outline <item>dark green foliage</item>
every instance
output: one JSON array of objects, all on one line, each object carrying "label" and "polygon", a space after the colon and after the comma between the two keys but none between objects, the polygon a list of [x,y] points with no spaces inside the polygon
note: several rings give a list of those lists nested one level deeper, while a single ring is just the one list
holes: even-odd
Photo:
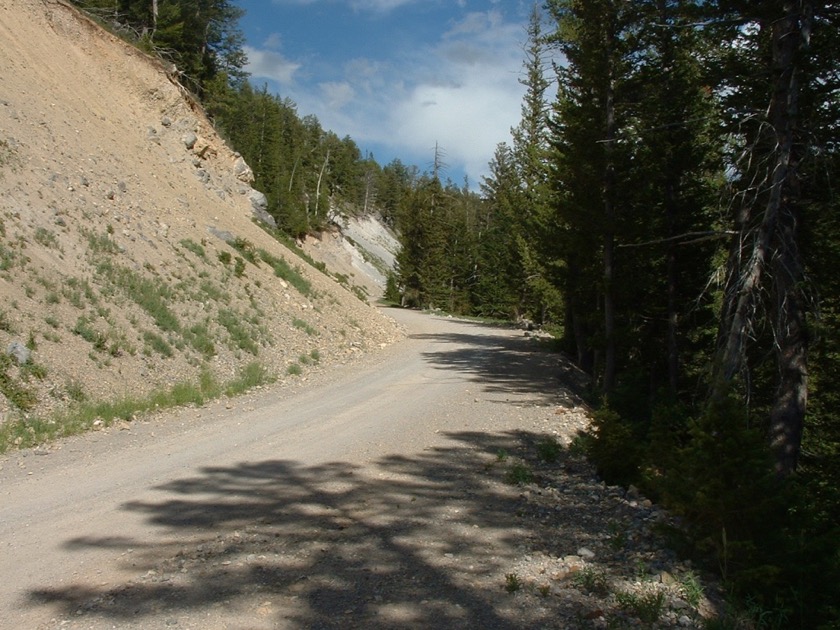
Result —
[{"label": "dark green foliage", "polygon": [[641,463],[641,454],[639,450],[639,443],[634,434],[633,427],[609,407],[604,406],[593,414],[592,431],[594,439],[590,442],[588,453],[596,464],[598,472],[609,484],[629,484],[637,481]]},{"label": "dark green foliage", "polygon": [[121,34],[139,43],[142,48],[160,55],[176,66],[178,79],[199,96],[205,97],[219,75],[234,83],[244,80],[244,68],[247,61],[243,50],[244,38],[238,26],[238,21],[245,11],[228,0],[157,0],[157,14],[153,14],[153,3],[145,0],[77,0],[76,4],[111,26],[116,23]]},{"label": "dark green foliage", "polygon": [[479,217],[482,207],[481,201],[477,196],[450,183],[445,186],[436,177],[425,175],[403,196],[398,224],[402,248],[396,258],[402,304],[409,307],[434,308],[453,313],[471,314],[471,304],[474,300],[476,275],[481,264],[478,259],[476,239],[480,238]]},{"label": "dark green foliage", "polygon": [[527,465],[521,462],[514,462],[509,468],[505,476],[505,481],[512,485],[522,485],[531,483],[534,479],[533,473]]},{"label": "dark green foliage", "polygon": [[549,463],[557,461],[557,460],[562,452],[562,447],[555,438],[548,436],[540,441],[537,445],[537,451],[540,458],[542,460]]},{"label": "dark green foliage", "polygon": [[383,298],[391,304],[399,304],[400,300],[400,295],[398,279],[396,274],[389,271],[386,282],[386,288]]},{"label": "dark green foliage", "polygon": [[[697,554],[713,559],[734,594],[785,621],[782,627],[835,627],[838,621],[836,580],[840,562],[837,541],[840,434],[840,353],[836,264],[838,225],[836,133],[840,112],[833,97],[839,86],[836,60],[828,51],[838,46],[835,9],[809,3],[699,3],[676,1],[551,0],[547,6],[557,26],[550,39],[565,56],[551,119],[553,210],[546,233],[559,251],[566,312],[565,345],[606,395],[607,404],[595,415],[592,434],[580,440],[607,481],[636,484],[683,515]],[[797,473],[797,426],[805,426]],[[809,410],[801,422],[806,390]],[[551,248],[541,248],[544,259],[551,260]]]}]

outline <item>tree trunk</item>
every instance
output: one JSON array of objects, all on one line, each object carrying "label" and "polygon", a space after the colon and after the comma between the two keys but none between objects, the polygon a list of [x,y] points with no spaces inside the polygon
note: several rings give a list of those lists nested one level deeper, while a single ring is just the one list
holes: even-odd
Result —
[{"label": "tree trunk", "polygon": [[[725,395],[731,382],[744,366],[744,350],[753,325],[758,294],[767,282],[776,302],[770,313],[775,337],[775,347],[779,372],[779,382],[770,416],[770,436],[779,475],[787,475],[795,470],[800,448],[802,429],[807,400],[807,339],[802,291],[804,274],[796,239],[799,194],[795,148],[798,96],[797,51],[808,33],[811,4],[806,0],[800,3],[787,0],[783,4],[785,16],[773,22],[771,35],[773,55],[772,79],[774,89],[768,112],[775,142],[774,152],[771,158],[772,169],[767,182],[768,193],[761,224],[754,238],[751,254],[745,268],[741,269],[742,241],[734,246],[730,253],[731,290],[727,291],[722,316],[720,352],[712,392],[713,401]],[[746,226],[748,214],[746,210],[741,219]]]},{"label": "tree trunk", "polygon": [[323,164],[320,170],[317,182],[315,195],[316,197],[314,214],[317,219],[319,205],[321,185],[324,172],[327,166],[330,152],[328,148],[326,154],[325,159]]},{"label": "tree trunk", "polygon": [[[605,103],[606,127],[605,147],[606,155],[606,163],[604,177],[604,211],[605,215],[604,250],[604,313],[605,357],[603,391],[608,394],[614,389],[616,370],[614,281],[615,247],[615,204],[615,168],[612,160],[613,144],[615,137],[615,116],[613,80],[611,75],[608,80]],[[612,75],[612,67],[609,74]]]},{"label": "tree trunk", "polygon": [[774,330],[780,380],[770,418],[771,441],[776,459],[776,471],[783,476],[791,474],[797,465],[806,406],[808,377],[807,360],[808,343],[803,304],[802,286],[805,279],[797,241],[799,189],[795,143],[798,112],[798,75],[797,52],[806,42],[810,27],[811,5],[809,1],[797,2],[788,1],[784,3],[785,17],[773,25],[773,54],[776,88],[770,110],[770,116],[785,163],[776,167],[785,174],[778,178],[778,190],[773,197],[778,199],[778,247],[772,262],[775,295]]}]

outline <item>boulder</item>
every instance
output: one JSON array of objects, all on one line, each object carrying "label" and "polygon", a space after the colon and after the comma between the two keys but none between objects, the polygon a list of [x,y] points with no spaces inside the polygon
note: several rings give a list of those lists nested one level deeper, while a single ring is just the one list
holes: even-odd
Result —
[{"label": "boulder", "polygon": [[7,347],[7,354],[13,358],[14,358],[18,365],[24,365],[29,362],[31,355],[31,351],[26,346],[16,340]]},{"label": "boulder", "polygon": [[273,228],[277,227],[276,222],[272,216],[267,212],[268,202],[264,194],[258,190],[252,189],[249,195],[249,199],[251,202],[253,215],[259,220],[267,224]]},{"label": "boulder", "polygon": [[252,170],[242,156],[237,156],[234,165],[233,169],[235,177],[240,181],[244,183],[249,184],[254,181],[254,175]]}]

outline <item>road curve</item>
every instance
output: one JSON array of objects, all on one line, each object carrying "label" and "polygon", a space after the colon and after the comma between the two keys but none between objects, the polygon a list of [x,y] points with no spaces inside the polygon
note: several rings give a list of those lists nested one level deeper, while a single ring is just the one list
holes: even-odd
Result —
[{"label": "road curve", "polygon": [[[521,332],[400,310],[388,312],[407,329],[406,339],[358,363],[332,368],[309,384],[282,387],[68,439],[45,448],[0,456],[0,628],[112,628],[134,627],[277,628],[328,627],[336,614],[347,628],[376,606],[382,628],[425,618],[411,598],[422,595],[426,604],[441,590],[458,594],[429,613],[446,628],[464,614],[479,626],[510,627],[504,613],[484,604],[480,593],[454,587],[453,578],[426,556],[437,537],[461,534],[433,531],[462,498],[452,479],[460,464],[458,446],[479,436],[509,432],[553,403],[558,379],[557,357],[535,351]],[[249,586],[224,590],[225,560],[212,559],[220,574],[203,574],[208,550],[259,530],[261,536],[282,540],[286,550],[240,576]],[[388,579],[369,592],[358,585],[341,590],[366,555],[384,566],[394,562],[393,585],[405,572],[429,576],[407,584],[387,602]],[[282,561],[286,571],[306,571],[300,581],[323,579],[320,588],[264,592],[280,578],[247,578],[258,572],[277,571]],[[416,512],[380,523],[390,508],[377,504],[383,496],[410,495]],[[514,530],[487,516],[486,545],[497,545]],[[309,560],[314,545],[335,550],[331,566]],[[358,546],[362,557],[352,561],[339,556]],[[342,541],[320,539],[332,526]],[[352,598],[364,597],[369,605],[362,613]],[[154,581],[172,567],[182,567],[171,576]],[[358,538],[347,539],[355,526],[363,529]],[[266,559],[265,541],[255,557]],[[379,627],[368,618],[358,627]],[[465,494],[479,492],[465,483]]]}]

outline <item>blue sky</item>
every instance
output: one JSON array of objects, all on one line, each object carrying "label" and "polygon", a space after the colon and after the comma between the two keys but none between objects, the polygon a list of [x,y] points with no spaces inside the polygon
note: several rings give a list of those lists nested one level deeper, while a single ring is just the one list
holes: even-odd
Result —
[{"label": "blue sky", "polygon": [[466,175],[475,191],[499,141],[510,141],[510,128],[519,122],[523,87],[518,81],[522,74],[527,21],[533,0],[237,0],[246,13],[239,24],[244,32],[252,82],[296,103],[299,115],[316,114],[322,126],[342,137],[349,134],[364,153],[370,151],[382,166],[396,158],[423,171],[431,169],[436,142],[441,146],[448,169],[443,175],[460,185]]}]

